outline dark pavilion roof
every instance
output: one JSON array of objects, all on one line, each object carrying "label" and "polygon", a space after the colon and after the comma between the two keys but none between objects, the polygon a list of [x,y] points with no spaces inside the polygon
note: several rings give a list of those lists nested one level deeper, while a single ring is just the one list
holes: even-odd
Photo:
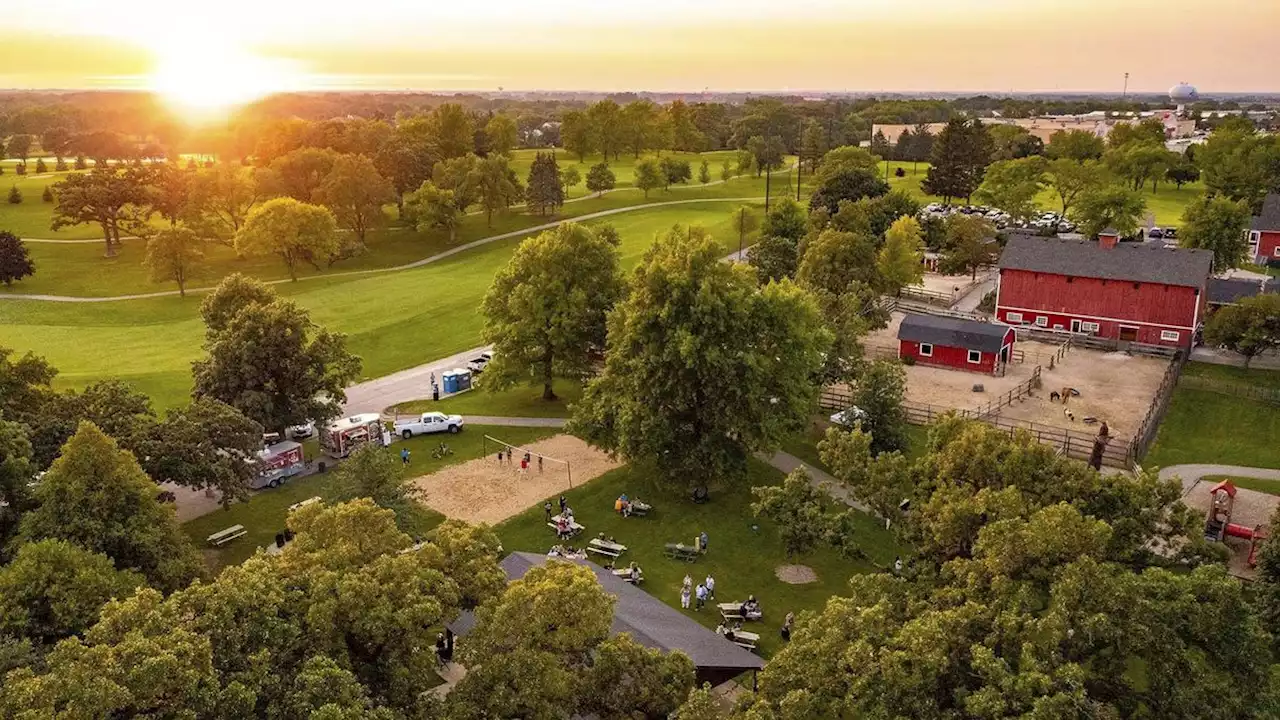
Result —
[{"label": "dark pavilion roof", "polygon": [[1108,280],[1141,282],[1201,288],[1210,274],[1213,258],[1212,251],[1197,249],[1173,249],[1134,243],[1121,243],[1113,248],[1103,248],[1095,241],[1012,237],[1001,255],[999,268]]},{"label": "dark pavilion roof", "polygon": [[1212,304],[1233,304],[1243,299],[1261,294],[1280,293],[1280,282],[1274,279],[1262,280],[1242,278],[1210,278],[1208,286],[1208,302]]},{"label": "dark pavilion roof", "polygon": [[1252,217],[1251,230],[1260,231],[1280,232],[1280,194],[1274,193],[1266,195],[1261,215]]}]

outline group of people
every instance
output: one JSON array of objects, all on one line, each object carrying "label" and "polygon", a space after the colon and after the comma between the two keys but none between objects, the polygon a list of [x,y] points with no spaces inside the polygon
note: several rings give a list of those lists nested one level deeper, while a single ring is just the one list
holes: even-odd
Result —
[{"label": "group of people", "polygon": [[681,592],[681,604],[683,609],[690,609],[691,600],[696,600],[695,611],[700,610],[705,604],[708,599],[715,599],[715,578],[709,573],[703,582],[694,587],[692,578],[686,575],[683,581]]},{"label": "group of people", "polygon": [[567,559],[586,559],[587,555],[585,551],[577,549],[571,546],[556,544],[548,552],[548,557],[553,557]]},{"label": "group of people", "polygon": [[741,604],[741,614],[747,620],[758,620],[762,618],[762,612],[759,603],[753,595],[749,595],[748,600]]},{"label": "group of people", "polygon": [[628,517],[631,515],[633,507],[633,502],[629,499],[628,494],[624,493],[619,496],[615,502],[615,512],[621,513],[624,517]]},{"label": "group of people", "polygon": [[[505,450],[500,449],[497,454],[497,460],[499,465],[505,464],[513,464],[515,460],[515,448],[510,448]],[[529,451],[525,451],[519,465],[519,472],[523,474],[527,473],[531,465],[533,456]],[[543,471],[544,461],[543,456],[539,455],[537,458],[537,466],[540,473]]]}]

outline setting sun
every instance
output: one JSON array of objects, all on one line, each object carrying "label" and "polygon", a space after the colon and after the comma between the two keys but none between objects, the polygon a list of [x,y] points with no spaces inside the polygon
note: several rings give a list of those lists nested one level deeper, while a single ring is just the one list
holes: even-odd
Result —
[{"label": "setting sun", "polygon": [[207,45],[171,44],[157,49],[156,66],[149,79],[149,87],[186,115],[198,119],[221,114],[228,110],[274,92],[301,90],[301,76],[286,63],[262,58],[234,47],[211,47]]}]

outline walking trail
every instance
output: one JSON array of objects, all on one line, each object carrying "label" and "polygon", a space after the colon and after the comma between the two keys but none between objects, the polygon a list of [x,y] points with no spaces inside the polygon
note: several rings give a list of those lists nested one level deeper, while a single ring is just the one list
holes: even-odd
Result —
[{"label": "walking trail", "polygon": [[1184,464],[1162,468],[1159,472],[1159,478],[1164,479],[1175,477],[1181,479],[1184,495],[1191,491],[1194,486],[1203,478],[1209,476],[1227,476],[1242,477],[1280,481],[1280,469],[1259,468],[1229,465],[1209,464]]},{"label": "walking trail", "polygon": [[[393,267],[332,273],[298,278],[299,282],[309,280],[370,275],[408,270],[425,266],[463,252],[498,241],[529,235],[554,228],[566,223],[583,222],[626,213],[656,208],[691,204],[763,201],[764,197],[738,197],[734,198],[699,198],[657,202],[611,209],[555,221],[475,240],[410,263]],[[103,297],[83,297],[37,294],[0,294],[0,299],[13,299],[76,303],[90,303],[111,302],[179,296],[179,290]],[[212,291],[213,287],[187,288],[188,294]],[[289,279],[265,281],[270,285],[291,283]]]}]

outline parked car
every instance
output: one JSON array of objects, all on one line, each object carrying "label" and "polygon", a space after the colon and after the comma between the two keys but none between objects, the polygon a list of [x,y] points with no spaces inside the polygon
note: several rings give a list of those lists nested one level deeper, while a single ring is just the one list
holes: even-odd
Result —
[{"label": "parked car", "polygon": [[1162,229],[1158,227],[1151,227],[1147,232],[1147,237],[1150,239],[1163,239],[1164,233]]},{"label": "parked car", "polygon": [[857,423],[861,421],[865,421],[868,417],[865,411],[855,405],[845,410],[840,411],[830,416],[829,420],[833,424],[842,427],[851,428]]},{"label": "parked car", "polygon": [[1163,238],[1167,240],[1176,239],[1177,235],[1177,229],[1173,227],[1169,227],[1163,229]]},{"label": "parked car", "polygon": [[493,356],[493,352],[483,352],[468,362],[467,369],[471,370],[473,374],[481,374],[492,360]]},{"label": "parked car", "polygon": [[314,434],[315,430],[314,422],[306,422],[308,423],[292,426],[288,428],[288,433],[291,438],[297,440],[309,438]]},{"label": "parked car", "polygon": [[412,436],[444,432],[457,433],[462,429],[464,422],[462,415],[448,415],[438,412],[427,412],[417,417],[394,421],[394,431],[404,439],[408,439]]}]

